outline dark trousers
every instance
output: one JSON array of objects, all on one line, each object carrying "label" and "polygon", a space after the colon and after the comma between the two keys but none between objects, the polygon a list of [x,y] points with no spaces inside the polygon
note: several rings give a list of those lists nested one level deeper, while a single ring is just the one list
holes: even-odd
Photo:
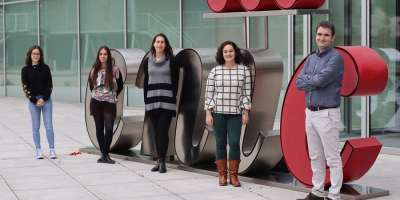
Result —
[{"label": "dark trousers", "polygon": [[242,117],[240,114],[234,115],[236,114],[224,114],[212,113],[214,124],[213,129],[215,134],[216,140],[216,159],[218,160],[227,158],[227,144],[229,139],[229,145],[230,149],[229,154],[229,159],[234,160],[240,160],[240,140],[242,124]]},{"label": "dark trousers", "polygon": [[157,153],[159,158],[165,158],[168,148],[169,141],[169,137],[168,132],[172,118],[172,117],[160,115],[156,115],[151,117],[150,118],[153,128],[155,137],[155,141]]},{"label": "dark trousers", "polygon": [[96,131],[96,136],[101,150],[103,154],[108,155],[113,136],[113,129],[114,121],[116,116],[111,114],[101,114],[99,115],[93,115],[95,121]]}]

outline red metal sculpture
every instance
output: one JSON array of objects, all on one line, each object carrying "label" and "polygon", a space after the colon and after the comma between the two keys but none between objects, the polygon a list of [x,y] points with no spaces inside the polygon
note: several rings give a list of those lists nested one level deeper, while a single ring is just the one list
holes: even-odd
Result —
[{"label": "red metal sculpture", "polygon": [[324,4],[326,0],[275,0],[277,5],[282,9],[315,9],[319,8]]},{"label": "red metal sculpture", "polygon": [[207,0],[207,3],[209,7],[213,12],[218,12],[216,13],[223,12],[232,12],[245,11],[244,9],[241,5],[240,0]]},{"label": "red metal sculpture", "polygon": [[[307,186],[312,187],[312,173],[310,160],[308,155],[307,142],[305,130],[305,93],[296,89],[296,79],[304,65],[306,59],[304,59],[296,70],[289,83],[283,104],[281,119],[281,145],[286,164],[291,173],[298,181]],[[345,70],[342,82],[342,86],[341,95],[345,97],[373,95],[377,95],[383,91],[386,85],[388,77],[388,73],[386,64],[378,53],[369,48],[360,46],[342,46],[334,48],[343,56]],[[345,182],[357,180],[363,176],[371,167],[375,161],[380,151],[382,145],[375,137],[366,138],[347,140],[341,152],[341,156],[343,164],[343,181]],[[329,167],[327,167],[325,186],[330,185],[329,176],[330,178]]]},{"label": "red metal sculpture", "polygon": [[240,0],[240,2],[243,8],[249,11],[257,11],[274,10],[278,10],[280,9],[276,3],[275,4],[275,0]]}]

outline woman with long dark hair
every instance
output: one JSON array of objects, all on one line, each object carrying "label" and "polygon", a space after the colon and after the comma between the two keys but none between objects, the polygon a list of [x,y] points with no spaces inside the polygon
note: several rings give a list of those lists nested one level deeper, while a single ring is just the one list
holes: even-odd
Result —
[{"label": "woman with long dark hair", "polygon": [[43,156],[40,143],[40,135],[39,131],[40,127],[40,116],[42,112],[46,134],[50,149],[50,158],[52,159],[57,158],[54,148],[54,132],[52,124],[52,114],[53,106],[51,96],[53,88],[52,78],[50,68],[44,62],[42,49],[37,45],[30,47],[26,55],[25,62],[26,66],[21,71],[22,86],[26,96],[29,100],[29,108],[31,115],[33,137],[36,149],[36,158],[42,160]]},{"label": "woman with long dark hair", "polygon": [[106,163],[113,164],[116,162],[109,157],[109,152],[113,134],[113,127],[116,114],[116,104],[118,100],[117,98],[123,88],[122,74],[117,66],[113,66],[110,49],[106,46],[103,46],[99,48],[96,59],[90,72],[88,80],[89,85],[92,92],[90,106],[90,113],[94,118],[96,129],[96,135],[102,156],[96,161],[99,163]]},{"label": "woman with long dark hair", "polygon": [[[243,60],[243,56],[240,50],[234,42],[226,41],[220,45],[215,56],[216,60],[219,65],[213,68],[210,72],[207,81],[205,96],[206,124],[213,127],[216,139],[216,159],[219,175],[219,185],[223,186],[227,185],[227,160],[229,160],[229,174],[230,184],[236,187],[242,186],[237,177],[240,161],[240,138],[242,125],[247,124],[249,120],[249,111],[251,107],[251,79],[250,72],[247,67],[241,64]],[[227,145],[229,139],[229,159],[227,159]]]},{"label": "woman with long dark hair", "polygon": [[153,38],[150,50],[150,56],[145,59],[143,64],[145,76],[144,85],[144,101],[146,105],[146,117],[150,117],[150,118],[155,135],[156,150],[159,158],[156,166],[151,169],[152,172],[159,171],[159,173],[166,173],[165,159],[169,141],[168,132],[172,117],[176,117],[176,97],[178,88],[179,76],[179,65],[173,54],[173,51],[168,39],[164,34],[160,33]]}]

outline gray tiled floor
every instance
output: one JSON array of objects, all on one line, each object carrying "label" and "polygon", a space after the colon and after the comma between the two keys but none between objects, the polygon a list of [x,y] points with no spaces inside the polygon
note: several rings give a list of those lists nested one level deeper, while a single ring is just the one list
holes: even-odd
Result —
[{"label": "gray tiled floor", "polygon": [[[41,143],[45,158],[41,160],[34,159],[35,150],[31,132],[30,116],[26,99],[18,98],[0,98],[0,199],[55,199],[59,200],[68,199],[118,199],[122,200],[133,199],[142,199],[146,200],[159,199],[167,200],[190,199],[259,199],[282,200],[293,199],[304,197],[306,193],[299,192],[273,187],[243,182],[240,188],[217,186],[217,177],[172,169],[168,169],[168,173],[162,174],[150,172],[151,165],[116,159],[116,165],[99,164],[95,162],[99,156],[85,153],[71,157],[70,153],[79,151],[80,148],[93,146],[86,132],[83,104],[54,101],[53,122],[55,133],[57,159],[50,160],[48,146],[45,131],[41,127]],[[400,156],[381,154],[372,168],[366,175],[354,183],[375,187],[389,189],[392,195],[376,199],[383,200],[389,200],[400,199],[400,192],[398,188],[400,184]],[[127,108],[123,111],[135,114],[143,113],[142,109]]]}]

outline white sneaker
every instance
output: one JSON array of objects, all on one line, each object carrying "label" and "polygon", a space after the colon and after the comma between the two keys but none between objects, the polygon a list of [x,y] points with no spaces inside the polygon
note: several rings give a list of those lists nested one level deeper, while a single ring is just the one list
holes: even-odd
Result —
[{"label": "white sneaker", "polygon": [[52,159],[56,159],[57,157],[56,153],[55,152],[54,148],[50,148],[50,158]]},{"label": "white sneaker", "polygon": [[43,155],[41,149],[37,149],[37,151],[36,158],[39,159],[43,159]]}]

